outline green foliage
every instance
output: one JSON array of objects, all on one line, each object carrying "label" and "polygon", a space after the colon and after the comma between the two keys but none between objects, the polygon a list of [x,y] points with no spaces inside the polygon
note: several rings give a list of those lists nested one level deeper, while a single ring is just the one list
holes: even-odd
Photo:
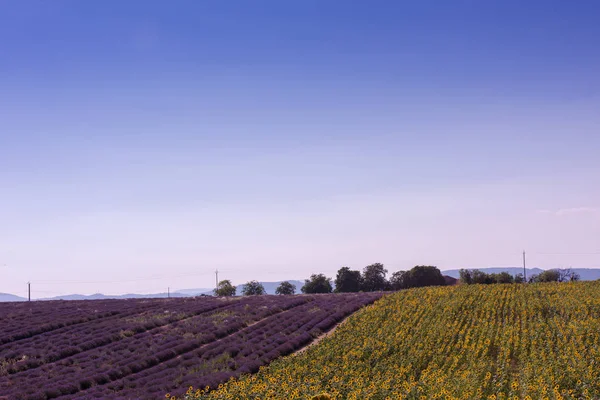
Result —
[{"label": "green foliage", "polygon": [[464,269],[460,269],[459,272],[459,280],[464,284],[474,284],[473,280],[472,271],[470,270]]},{"label": "green foliage", "polygon": [[492,274],[488,274],[479,270],[473,270],[472,273],[473,279],[473,283],[478,284],[491,284],[495,282],[495,280]]},{"label": "green foliage", "polygon": [[337,275],[335,281],[335,292],[339,293],[348,292],[360,292],[362,284],[362,279],[360,271],[356,270],[351,270],[347,267],[343,267],[337,271]]},{"label": "green foliage", "polygon": [[305,280],[305,283],[301,289],[302,293],[308,294],[325,293],[332,293],[332,288],[331,279],[326,277],[324,274],[312,274],[310,278]]},{"label": "green foliage", "polygon": [[510,283],[514,283],[514,277],[510,274],[507,272],[500,272],[500,273],[494,275],[495,281],[495,282],[501,284]]},{"label": "green foliage", "polygon": [[416,266],[408,271],[399,271],[393,274],[390,283],[393,289],[397,290],[417,287],[434,286],[441,286],[445,285],[445,280],[439,269],[434,266]]},{"label": "green foliage", "polygon": [[220,297],[235,296],[236,292],[236,287],[231,284],[230,280],[224,280],[219,282],[217,289],[214,289],[213,291],[215,295]]},{"label": "green foliage", "polygon": [[248,282],[243,286],[242,291],[242,295],[246,296],[257,295],[264,295],[266,292],[262,284],[255,280],[253,280]]},{"label": "green foliage", "polygon": [[[517,283],[523,283],[525,280],[523,274],[520,273],[515,275],[514,277],[507,272],[494,273],[488,274],[479,270],[469,270],[461,269],[459,272],[461,284],[474,284]],[[529,283],[560,282],[577,281],[580,279],[579,275],[570,268],[566,269],[551,269],[538,274],[531,275],[528,280]]]},{"label": "green foliage", "polygon": [[296,288],[296,286],[291,283],[287,281],[284,281],[280,283],[280,284],[276,289],[275,293],[278,295],[291,295],[295,294]]},{"label": "green foliage", "polygon": [[362,280],[362,290],[366,292],[388,290],[388,283],[386,280],[387,271],[382,263],[376,263],[367,266],[363,269]]},{"label": "green foliage", "polygon": [[504,284],[515,283],[517,278],[520,281],[516,283],[523,283],[523,274],[517,274],[516,278],[507,272],[493,273],[488,274],[482,271],[476,269],[474,270],[468,270],[462,269],[459,271],[460,281],[464,284]]},{"label": "green foliage", "polygon": [[406,287],[405,279],[408,277],[407,272],[408,271],[397,271],[392,274],[392,275],[390,279],[390,286],[392,290],[398,290],[405,289]]},{"label": "green foliage", "polygon": [[525,281],[523,274],[519,273],[515,275],[514,279],[514,283],[524,283]]},{"label": "green foliage", "polygon": [[570,268],[567,269],[553,269],[544,271],[537,275],[532,275],[529,280],[530,283],[559,282],[579,281],[581,277]]},{"label": "green foliage", "polygon": [[558,282],[560,277],[558,270],[547,270],[539,274],[533,275],[529,278],[529,283],[535,283],[554,282]]}]

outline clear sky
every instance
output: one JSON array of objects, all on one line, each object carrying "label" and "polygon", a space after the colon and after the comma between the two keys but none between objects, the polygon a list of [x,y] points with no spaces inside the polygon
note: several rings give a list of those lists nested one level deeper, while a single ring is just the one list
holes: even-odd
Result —
[{"label": "clear sky", "polygon": [[24,295],[27,280],[34,282],[34,297],[68,293],[152,292],[214,285],[214,268],[235,283],[256,280],[302,279],[317,271],[333,276],[340,266],[360,267],[382,261],[391,272],[424,263],[442,268],[520,266],[522,249],[527,249],[531,267],[600,267],[600,3],[596,1],[220,1],[47,1],[9,0],[0,2],[0,291]]}]

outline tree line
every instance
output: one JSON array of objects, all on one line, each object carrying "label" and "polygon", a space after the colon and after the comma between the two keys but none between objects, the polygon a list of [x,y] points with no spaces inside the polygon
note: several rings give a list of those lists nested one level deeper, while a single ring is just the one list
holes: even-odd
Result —
[{"label": "tree line", "polygon": [[[353,270],[348,267],[343,267],[338,270],[335,279],[330,278],[323,274],[312,274],[309,279],[304,280],[304,284],[300,289],[303,294],[362,292],[388,291],[427,286],[446,285],[446,279],[436,266],[417,266],[407,271],[396,271],[387,279],[388,270],[380,263],[374,263],[363,268],[363,270]],[[235,296],[237,288],[228,280],[222,280],[213,292],[217,296]],[[254,280],[243,285],[242,296],[267,294],[262,284]],[[291,295],[296,293],[296,286],[285,280],[276,288],[276,295]]]},{"label": "tree line", "polygon": [[[464,284],[493,284],[516,283],[524,283],[525,281],[523,274],[519,273],[513,276],[507,272],[493,273],[486,273],[477,269],[471,270],[461,269],[459,272],[460,282]],[[576,281],[580,281],[580,275],[575,272],[570,268],[565,269],[553,269],[544,271],[539,274],[535,274],[529,277],[528,283],[561,282]]]},{"label": "tree line", "polygon": [[[335,293],[389,291],[428,286],[439,286],[454,283],[452,278],[444,276],[436,266],[416,266],[407,271],[396,271],[387,279],[388,270],[380,263],[374,263],[363,268],[363,270],[353,270],[348,267],[343,267],[338,270],[335,279],[330,278],[323,274],[312,274],[300,289],[303,294]],[[493,273],[486,273],[477,269],[472,270],[463,269],[459,270],[459,284],[498,284],[525,283],[523,274],[512,275],[507,272]],[[566,269],[552,269],[530,276],[527,282],[532,283],[578,281],[581,277],[570,268]],[[243,296],[267,294],[263,285],[256,280],[252,280],[243,285],[242,292]],[[218,287],[213,291],[216,296],[235,296],[237,288],[228,280],[219,281]],[[285,280],[276,289],[276,295],[292,295],[296,293],[296,286]]]}]

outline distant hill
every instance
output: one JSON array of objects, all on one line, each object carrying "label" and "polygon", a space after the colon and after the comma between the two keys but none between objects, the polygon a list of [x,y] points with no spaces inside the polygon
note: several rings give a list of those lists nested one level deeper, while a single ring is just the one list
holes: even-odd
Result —
[{"label": "distant hill", "polygon": [[22,297],[10,294],[4,293],[0,293],[0,302],[12,302],[27,301],[27,299]]},{"label": "distant hill", "polygon": [[177,290],[176,293],[178,293],[189,296],[196,296],[201,294],[205,294],[209,292],[213,293],[212,292],[213,288],[196,288],[194,289],[185,289]]},{"label": "distant hill", "polygon": [[[573,271],[580,275],[581,280],[595,280],[600,279],[600,268],[595,269],[593,268],[573,268]],[[471,270],[476,269],[486,273],[494,273],[507,272],[514,276],[519,273],[523,273],[523,267],[508,267],[506,268],[466,268]],[[451,270],[440,271],[444,274],[459,279],[459,269],[455,269]],[[527,276],[529,276],[543,272],[545,270],[538,268],[526,268]]]},{"label": "distant hill", "polygon": [[[134,294],[112,295],[106,295],[100,293],[89,295],[72,294],[47,298],[37,299],[40,300],[90,300],[113,299],[143,298],[167,298],[169,295],[168,293],[142,294]],[[174,292],[170,294],[170,297],[193,297],[190,295],[188,295],[177,292]]]},{"label": "distant hill", "polygon": [[[90,295],[74,294],[70,294],[52,297],[35,299],[39,301],[62,300],[92,300],[113,299],[146,298],[167,298],[169,293],[142,294],[137,294],[133,293],[120,295],[107,295],[100,293]],[[203,295],[213,295],[213,290],[208,288],[197,288],[195,289],[183,289],[170,293],[170,297],[174,298],[187,297],[191,297]],[[274,295],[276,289],[282,281],[275,282],[260,282],[264,287],[267,294]],[[0,293],[0,302],[19,301],[27,301],[27,299],[10,294]],[[288,281],[296,286],[296,293],[301,293],[300,290],[304,283],[303,281],[293,280]],[[237,285],[236,295],[241,296],[244,285]]]}]

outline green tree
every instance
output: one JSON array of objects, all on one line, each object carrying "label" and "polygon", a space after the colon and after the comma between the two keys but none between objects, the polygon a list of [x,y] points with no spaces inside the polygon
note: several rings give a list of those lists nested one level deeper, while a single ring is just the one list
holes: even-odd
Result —
[{"label": "green tree", "polygon": [[464,269],[460,269],[459,272],[459,278],[462,284],[472,284],[473,282],[473,278],[472,271],[470,270]]},{"label": "green tree", "polygon": [[399,290],[407,288],[406,283],[405,281],[408,276],[407,271],[397,271],[392,274],[392,275],[389,282],[392,290]]},{"label": "green tree", "polygon": [[495,282],[499,284],[505,284],[514,283],[514,277],[510,274],[507,272],[501,272],[497,274],[495,274]]},{"label": "green tree", "polygon": [[310,279],[306,279],[304,284],[301,289],[302,293],[308,294],[321,293],[332,293],[332,288],[331,279],[326,277],[324,274],[311,274]]},{"label": "green tree", "polygon": [[552,270],[547,270],[542,272],[536,276],[535,274],[533,277],[533,282],[541,282],[539,283],[546,282],[558,282],[560,279],[560,273],[559,271],[555,269],[550,269]]},{"label": "green tree", "polygon": [[[459,272],[461,282],[465,284],[493,284],[497,283],[501,284],[506,283],[514,283],[516,278],[507,272],[493,273],[488,274],[482,271],[477,269],[473,270],[469,270],[461,269]],[[522,283],[522,274],[520,276],[521,281]]]},{"label": "green tree", "polygon": [[379,291],[385,290],[389,287],[386,278],[387,271],[382,263],[375,263],[365,267],[363,270],[362,281],[362,290],[366,292]]},{"label": "green tree", "polygon": [[231,284],[230,280],[222,280],[224,281],[220,281],[217,288],[213,290],[213,291],[215,295],[220,297],[227,296],[235,296],[236,294],[236,287]]},{"label": "green tree", "polygon": [[519,273],[517,274],[516,274],[514,279],[514,283],[518,283],[519,284],[526,282],[525,281],[523,274]]},{"label": "green tree", "polygon": [[476,269],[471,271],[471,274],[473,281],[474,284],[490,284],[495,282],[495,277],[482,271]]},{"label": "green tree", "polygon": [[337,275],[335,281],[335,292],[341,293],[344,292],[359,292],[361,288],[362,280],[360,271],[356,270],[351,270],[347,267],[343,267],[338,270]]},{"label": "green tree", "polygon": [[262,295],[266,294],[266,292],[262,284],[255,280],[253,280],[248,282],[243,286],[242,290],[242,294],[245,296],[258,295]]},{"label": "green tree", "polygon": [[287,281],[284,281],[280,283],[280,284],[276,289],[275,293],[278,295],[291,295],[295,294],[296,288],[296,286],[291,283]]},{"label": "green tree", "polygon": [[445,285],[445,280],[443,276],[438,268],[434,266],[415,266],[405,274],[404,279],[404,283],[406,288],[416,287],[433,286],[441,286]]}]

